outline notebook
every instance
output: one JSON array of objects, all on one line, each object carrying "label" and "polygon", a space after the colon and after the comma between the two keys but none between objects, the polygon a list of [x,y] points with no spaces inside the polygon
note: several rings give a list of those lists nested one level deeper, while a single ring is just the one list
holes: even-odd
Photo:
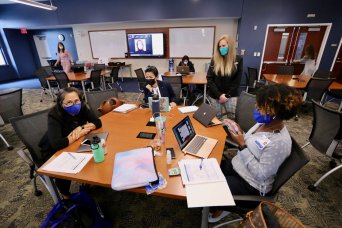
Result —
[{"label": "notebook", "polygon": [[206,103],[202,103],[202,104],[198,109],[193,115],[194,118],[205,126],[208,127],[218,125],[223,123],[216,117],[216,110],[208,104]]},{"label": "notebook", "polygon": [[114,112],[127,113],[139,107],[135,104],[123,104],[113,110]]},{"label": "notebook", "polygon": [[173,127],[173,132],[180,147],[183,152],[186,153],[199,157],[203,158],[207,158],[208,157],[218,141],[218,140],[199,135],[197,135],[194,129],[190,119],[188,115],[186,117]]},{"label": "notebook", "polygon": [[[162,112],[166,112],[170,111],[169,98],[167,97],[160,97],[159,102],[160,100],[160,111]],[[152,97],[148,97],[148,100],[149,108],[152,109]]]},{"label": "notebook", "polygon": [[190,73],[189,68],[189,66],[177,66],[176,68],[176,72],[181,74],[184,75],[188,75]]},{"label": "notebook", "polygon": [[[86,135],[85,138],[86,139],[90,139],[88,140],[92,141],[94,136],[98,136],[101,140],[106,140],[108,135],[108,132],[102,132],[98,133],[91,133]],[[86,145],[82,145],[82,143],[76,152],[91,152],[92,150],[91,151],[91,146]]]}]

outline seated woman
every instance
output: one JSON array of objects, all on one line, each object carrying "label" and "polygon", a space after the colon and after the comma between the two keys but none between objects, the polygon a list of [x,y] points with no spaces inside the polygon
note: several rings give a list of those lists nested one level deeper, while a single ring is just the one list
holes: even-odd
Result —
[{"label": "seated woman", "polygon": [[[80,91],[72,87],[68,87],[59,93],[57,97],[57,103],[51,110],[48,115],[48,131],[43,137],[40,143],[41,150],[46,160],[57,151],[63,149],[91,131],[101,127],[102,123],[82,100],[82,95]],[[71,182],[72,181],[55,178],[55,182],[59,190],[65,199],[69,198],[70,194],[69,190]]]},{"label": "seated woman", "polygon": [[179,63],[178,66],[189,66],[189,72],[195,72],[194,64],[190,61],[188,56],[186,55],[184,55],[182,59]]},{"label": "seated woman", "polygon": [[146,70],[145,71],[145,78],[147,82],[146,86],[144,89],[144,99],[145,103],[148,103],[148,97],[152,97],[153,95],[154,94],[158,94],[160,98],[161,97],[167,97],[169,98],[170,106],[175,108],[176,104],[176,97],[174,92],[170,84],[169,83],[158,80],[157,79],[158,75],[158,71],[156,67],[154,66],[148,66]]},{"label": "seated woman", "polygon": [[[223,160],[221,164],[222,171],[225,175],[231,191],[232,195],[266,195],[272,188],[275,176],[280,166],[290,154],[292,143],[290,135],[283,121],[287,120],[295,116],[298,108],[302,102],[302,97],[298,91],[284,85],[276,84],[260,88],[256,96],[256,108],[254,112],[254,118],[257,123],[246,133],[243,133],[238,125],[233,120],[225,119],[224,122],[228,127],[233,139],[239,144],[239,152],[230,160]],[[209,215],[208,221],[212,223],[218,221],[230,213],[227,211],[222,211],[222,209],[229,210],[229,207],[214,207]]]}]

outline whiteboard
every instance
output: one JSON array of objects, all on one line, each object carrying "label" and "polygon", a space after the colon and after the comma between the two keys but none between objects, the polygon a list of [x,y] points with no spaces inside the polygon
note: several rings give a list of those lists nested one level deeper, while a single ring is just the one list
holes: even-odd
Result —
[{"label": "whiteboard", "polygon": [[127,47],[126,34],[125,30],[112,30],[110,31],[89,31],[89,35],[90,43],[92,51],[93,58],[124,58],[127,51]]},{"label": "whiteboard", "polygon": [[170,28],[169,33],[170,57],[182,57],[187,54],[190,58],[196,57],[201,58],[211,58],[213,54],[214,39],[215,27],[198,27],[194,28]]}]

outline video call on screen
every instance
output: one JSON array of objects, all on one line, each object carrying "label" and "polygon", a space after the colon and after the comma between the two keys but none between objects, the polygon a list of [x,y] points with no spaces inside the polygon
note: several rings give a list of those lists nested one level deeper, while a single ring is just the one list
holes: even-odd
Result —
[{"label": "video call on screen", "polygon": [[155,56],[164,55],[163,40],[163,34],[159,33],[161,34],[128,34],[127,36],[128,40],[128,44],[129,54],[132,56]]},{"label": "video call on screen", "polygon": [[191,136],[192,132],[191,127],[190,127],[188,122],[186,121],[184,124],[179,127],[178,126],[178,131],[181,138],[182,142],[184,142]]}]

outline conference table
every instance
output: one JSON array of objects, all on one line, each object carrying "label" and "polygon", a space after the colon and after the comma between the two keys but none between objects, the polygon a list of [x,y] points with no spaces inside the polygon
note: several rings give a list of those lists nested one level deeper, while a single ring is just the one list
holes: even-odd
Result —
[{"label": "conference table", "polygon": [[[187,75],[182,76],[182,79],[183,84],[189,84],[187,85],[194,84],[204,85],[203,100],[204,103],[207,97],[206,95],[207,83],[207,79],[206,77],[207,73],[205,72],[195,72]],[[176,72],[166,72],[162,75],[165,76],[181,76],[181,75]]]},{"label": "conference table", "polygon": [[[121,152],[144,147],[149,146],[151,140],[136,138],[139,132],[156,132],[156,127],[146,126],[152,114],[150,109],[143,109],[139,108],[125,114],[123,113],[111,112],[101,117],[102,123],[102,127],[92,132],[109,132],[105,148],[106,153],[104,162],[95,164],[94,159],[90,160],[80,173],[72,174],[53,172],[44,170],[44,166],[64,151],[71,152],[76,151],[83,139],[83,137],[78,140],[67,147],[55,153],[43,166],[38,169],[38,174],[58,178],[110,188],[112,179],[115,154]],[[162,156],[155,156],[155,159],[157,171],[161,173],[167,182],[166,188],[156,190],[153,195],[170,198],[186,200],[186,193],[180,176],[168,177],[168,169],[173,168],[178,166],[178,161],[182,159],[192,159],[196,157],[183,153],[180,148],[172,131],[172,127],[176,125],[181,120],[186,116],[189,115],[192,123],[197,134],[199,134],[219,140],[209,157],[216,158],[219,163],[221,162],[226,136],[224,129],[220,125],[207,128],[201,124],[196,120],[192,118],[192,113],[186,114],[182,114],[177,108],[173,108],[170,112],[163,112],[162,115],[166,117],[166,142],[162,149],[163,153]],[[176,154],[176,159],[173,159],[171,165],[167,165],[165,148],[173,147]],[[146,194],[144,187],[127,190],[129,191]],[[203,217],[201,221],[207,221],[207,217]]]}]

